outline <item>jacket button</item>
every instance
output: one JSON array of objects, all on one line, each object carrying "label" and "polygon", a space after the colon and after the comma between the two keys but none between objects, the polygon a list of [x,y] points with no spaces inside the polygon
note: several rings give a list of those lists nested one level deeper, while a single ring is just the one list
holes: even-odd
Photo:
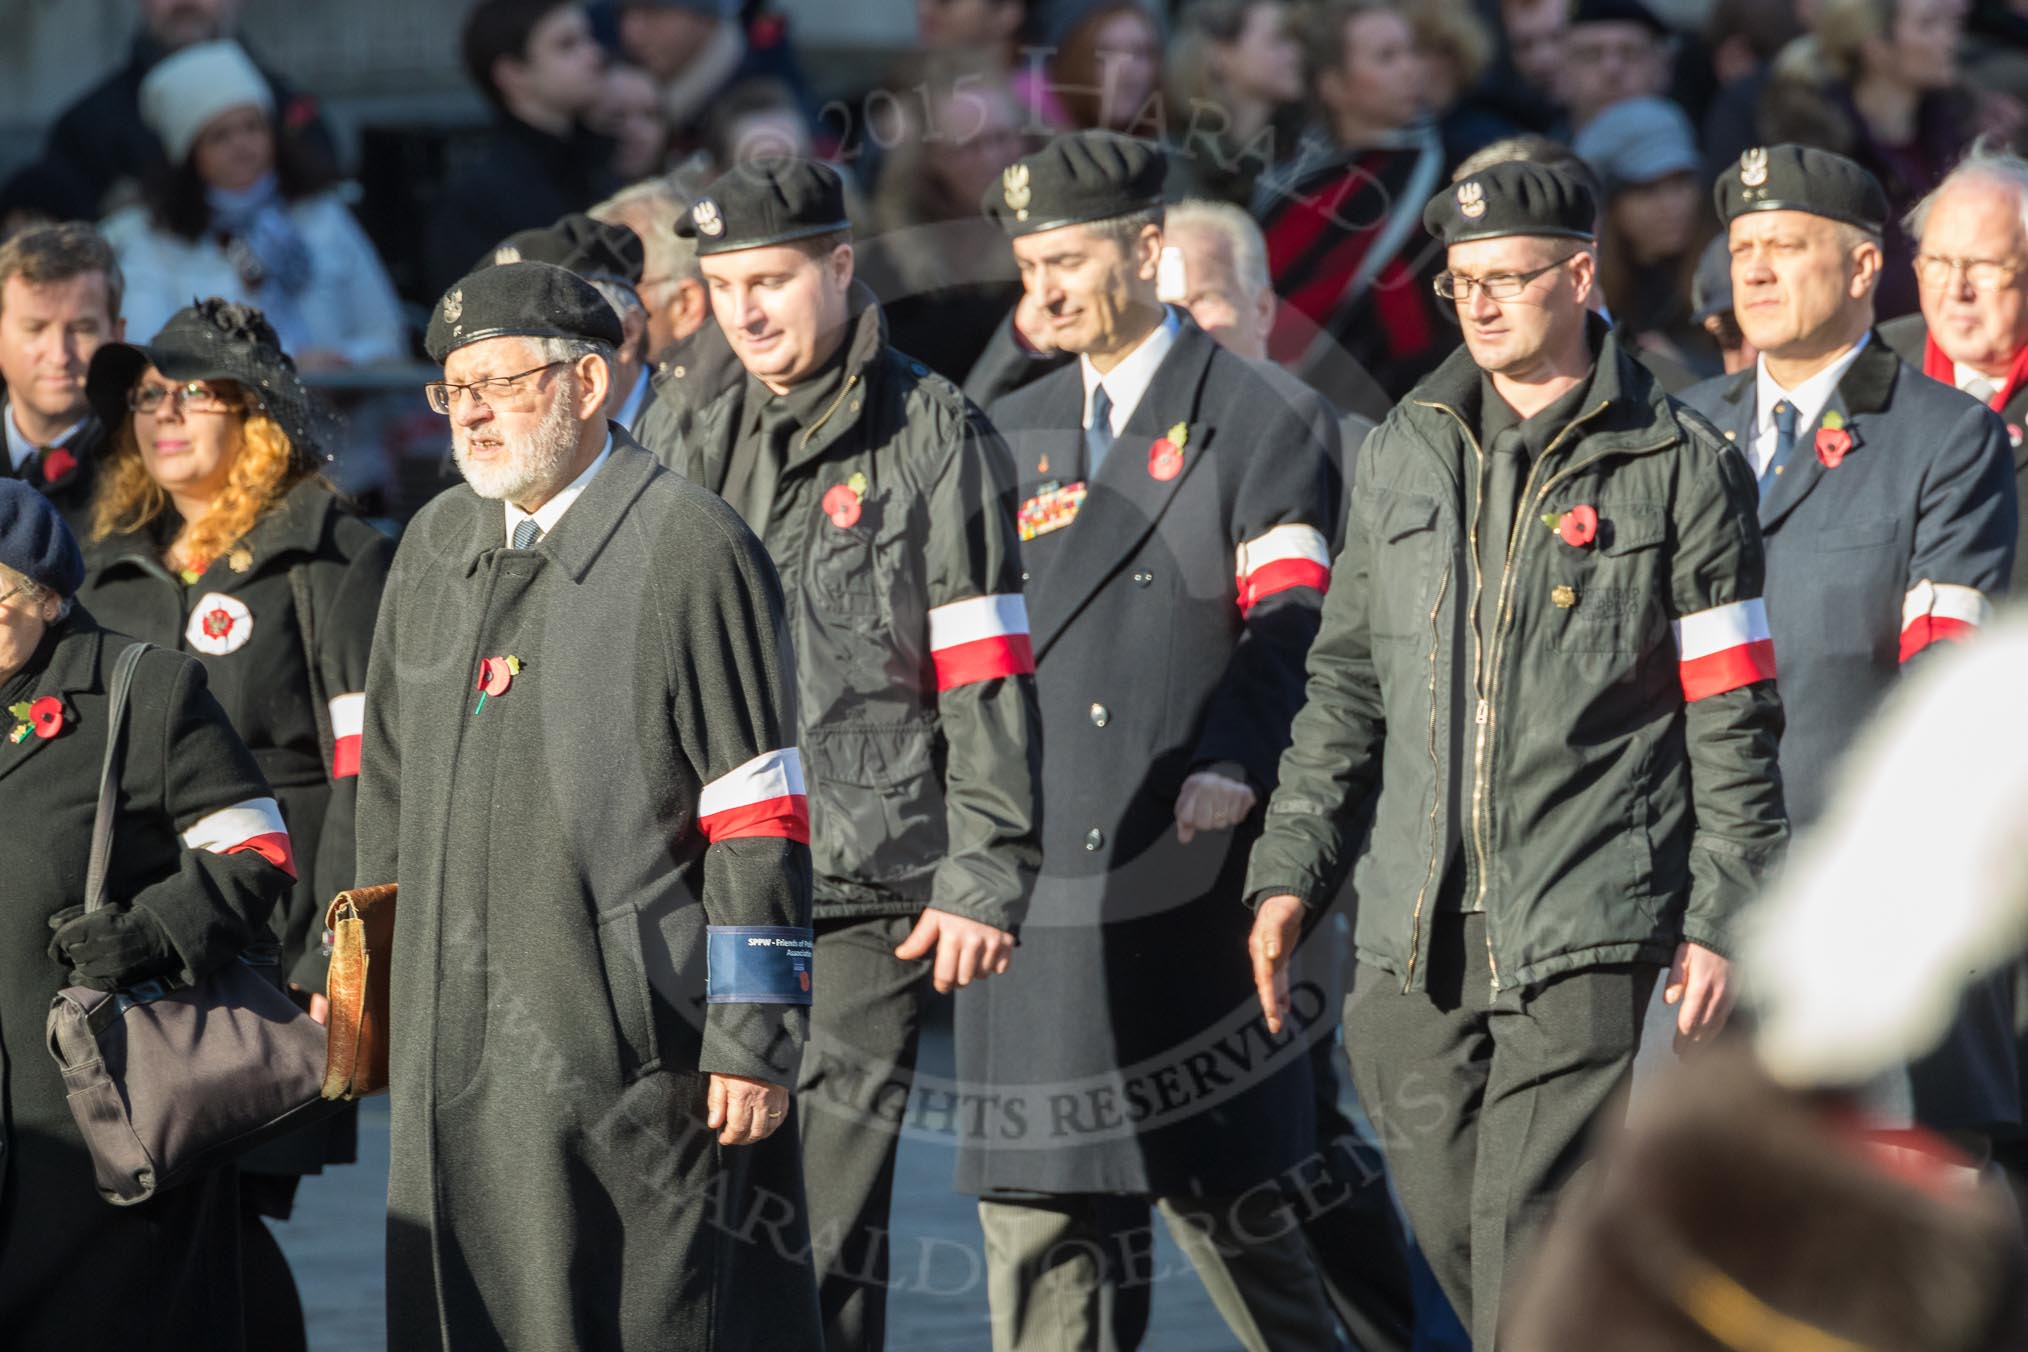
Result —
[{"label": "jacket button", "polygon": [[1089,717],[1094,726],[1101,728],[1106,727],[1110,720],[1109,710],[1101,703],[1093,703],[1089,710]]},{"label": "jacket button", "polygon": [[1094,852],[1102,848],[1105,842],[1104,832],[1097,828],[1093,828],[1085,835],[1084,846],[1087,851]]},{"label": "jacket button", "polygon": [[1030,575],[1029,571],[1024,569],[1021,574],[1021,579],[1024,584],[1030,580]]},{"label": "jacket button", "polygon": [[1145,587],[1151,585],[1154,575],[1149,571],[1141,571],[1133,574],[1133,580],[1138,586]]}]

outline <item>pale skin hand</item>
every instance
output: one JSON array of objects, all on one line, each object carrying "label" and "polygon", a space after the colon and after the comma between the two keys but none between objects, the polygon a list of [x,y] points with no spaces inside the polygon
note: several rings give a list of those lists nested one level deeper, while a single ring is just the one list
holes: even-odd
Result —
[{"label": "pale skin hand", "polygon": [[1186,779],[1179,794],[1175,814],[1179,842],[1188,845],[1198,831],[1211,831],[1227,829],[1243,821],[1255,805],[1257,796],[1251,786],[1208,770],[1194,773]]},{"label": "pale skin hand", "polygon": [[927,908],[903,943],[895,951],[895,956],[905,961],[919,960],[935,952],[933,975],[934,987],[940,994],[1008,970],[1014,946],[1013,934],[988,924],[934,908]]},{"label": "pale skin hand", "polygon": [[1664,1002],[1678,1008],[1676,1051],[1714,1040],[1724,1028],[1737,996],[1731,979],[1732,962],[1699,944],[1686,942],[1679,945],[1664,991]]},{"label": "pale skin hand", "polygon": [[1270,1033],[1279,1033],[1289,1008],[1289,966],[1300,932],[1304,911],[1302,900],[1291,893],[1265,897],[1257,907],[1255,920],[1248,943],[1257,995]]},{"label": "pale skin hand", "polygon": [[790,1093],[786,1087],[761,1080],[729,1074],[711,1073],[708,1084],[707,1126],[718,1131],[718,1143],[728,1146],[751,1145],[765,1139],[779,1128],[784,1121]]}]

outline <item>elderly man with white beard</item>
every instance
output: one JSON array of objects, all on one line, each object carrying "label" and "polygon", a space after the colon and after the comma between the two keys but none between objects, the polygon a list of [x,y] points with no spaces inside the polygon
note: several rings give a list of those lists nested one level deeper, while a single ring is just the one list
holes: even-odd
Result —
[{"label": "elderly man with white beard", "polygon": [[463,485],[439,496],[412,522],[394,561],[374,638],[359,796],[360,882],[399,884],[391,979],[392,1158],[388,1255],[388,1344],[395,1349],[452,1347],[809,1349],[820,1341],[795,1131],[783,1132],[812,1000],[809,830],[780,583],[760,544],[721,500],[667,471],[603,415],[620,321],[591,284],[551,264],[520,262],[469,275],[438,302],[426,340],[445,377],[427,388],[432,407],[449,415]]}]

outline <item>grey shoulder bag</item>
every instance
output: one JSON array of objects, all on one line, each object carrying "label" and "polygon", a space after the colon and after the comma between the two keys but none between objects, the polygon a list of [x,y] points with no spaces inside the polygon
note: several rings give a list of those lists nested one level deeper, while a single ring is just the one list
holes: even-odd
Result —
[{"label": "grey shoulder bag", "polygon": [[[48,1046],[64,1079],[71,1111],[91,1155],[98,1192],[110,1203],[123,1206],[143,1202],[333,1108],[320,1097],[326,1050],[325,1030],[308,1017],[261,968],[275,965],[273,945],[259,945],[189,987],[155,979],[115,993],[69,986],[52,1001],[46,1027]],[[104,907],[130,692],[135,669],[149,645],[133,644],[118,657],[109,690],[107,739],[86,881],[86,911]]]}]

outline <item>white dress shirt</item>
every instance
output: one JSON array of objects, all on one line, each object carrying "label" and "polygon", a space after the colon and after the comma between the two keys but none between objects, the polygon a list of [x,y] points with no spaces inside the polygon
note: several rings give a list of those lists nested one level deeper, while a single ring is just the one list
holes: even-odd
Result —
[{"label": "white dress shirt", "polygon": [[[37,455],[39,447],[18,429],[10,401],[7,405],[3,421],[6,442],[14,474],[20,474],[28,462]],[[49,445],[60,446],[68,442],[83,426],[86,420],[81,418],[58,435]]]},{"label": "white dress shirt", "polygon": [[1833,397],[1841,379],[1869,342],[1871,334],[1867,334],[1837,360],[1804,381],[1793,391],[1784,390],[1769,374],[1764,355],[1757,359],[1756,420],[1751,459],[1756,478],[1765,475],[1775,453],[1777,441],[1774,407],[1777,402],[1785,400],[1796,409],[1796,444],[1801,447],[1810,436],[1820,416]]},{"label": "white dress shirt", "polygon": [[1110,427],[1115,437],[1123,430],[1180,332],[1180,323],[1173,308],[1165,307],[1164,319],[1137,347],[1102,377],[1088,357],[1079,357],[1085,395],[1080,426],[1090,428],[1095,391],[1103,384],[1111,400]]},{"label": "white dress shirt", "polygon": [[584,490],[609,458],[614,445],[610,430],[599,454],[585,470],[532,514],[524,512],[511,502],[504,502],[506,539],[511,544],[515,528],[523,520],[533,519],[543,535],[547,535]]},{"label": "white dress shirt", "polygon": [[2004,376],[2000,378],[1990,377],[1963,363],[1953,362],[1955,387],[1989,405],[1994,394],[2002,388],[2005,382]]}]

